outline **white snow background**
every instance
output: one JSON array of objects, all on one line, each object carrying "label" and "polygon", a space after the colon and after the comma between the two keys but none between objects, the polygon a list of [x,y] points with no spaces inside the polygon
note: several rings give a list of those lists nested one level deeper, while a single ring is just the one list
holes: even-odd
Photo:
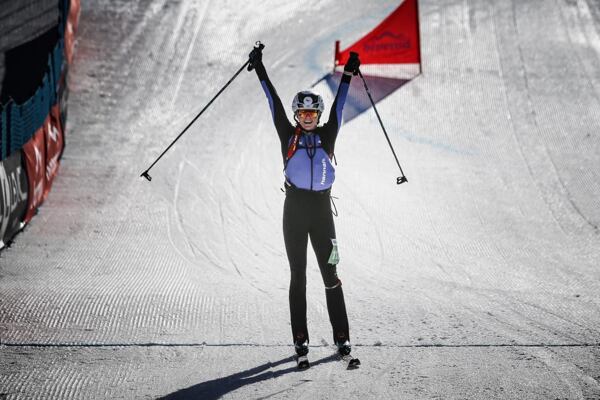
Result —
[{"label": "white snow background", "polygon": [[[600,178],[600,5],[590,0],[424,0],[420,2],[423,75],[377,104],[409,182],[396,186],[397,167],[372,109],[342,127],[336,147],[337,177],[333,190],[339,215],[335,220],[341,256],[339,271],[343,284],[355,353],[364,363],[359,370],[347,371],[334,359],[323,285],[310,246],[307,289],[312,368],[298,373],[291,356],[288,298],[289,271],[282,238],[282,166],[279,145],[265,97],[254,72],[243,72],[153,169],[150,183],[139,176],[245,61],[255,41],[263,41],[265,67],[287,108],[293,96],[330,70],[336,38],[346,47],[365,34],[399,5],[398,1],[160,1],[84,0],[76,54],[72,70],[65,152],[52,192],[36,218],[0,258],[0,399],[37,398],[287,398],[363,398],[600,399]],[[319,87],[329,105],[333,97],[324,84]]]}]

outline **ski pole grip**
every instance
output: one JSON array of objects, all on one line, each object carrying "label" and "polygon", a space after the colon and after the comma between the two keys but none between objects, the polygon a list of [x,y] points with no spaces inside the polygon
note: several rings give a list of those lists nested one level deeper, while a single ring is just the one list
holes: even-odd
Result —
[{"label": "ski pole grip", "polygon": [[251,71],[256,67],[254,66],[252,57],[255,53],[256,50],[259,50],[261,53],[265,46],[265,45],[259,41],[256,41],[253,50],[250,54],[249,59],[247,63],[248,67],[247,66],[247,71]]},{"label": "ski pole grip", "polygon": [[353,71],[353,75],[355,76],[359,74],[359,68],[360,64],[359,55],[357,52],[350,52],[350,54],[347,64],[352,60],[354,59],[357,64],[356,66],[356,70]]}]

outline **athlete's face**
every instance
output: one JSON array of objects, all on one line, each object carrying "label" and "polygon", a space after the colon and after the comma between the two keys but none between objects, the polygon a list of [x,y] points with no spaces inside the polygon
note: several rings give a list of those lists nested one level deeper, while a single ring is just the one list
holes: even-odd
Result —
[{"label": "athlete's face", "polygon": [[304,130],[308,131],[312,130],[316,128],[318,123],[318,112],[315,110],[299,110],[296,115],[299,122],[301,126]]}]

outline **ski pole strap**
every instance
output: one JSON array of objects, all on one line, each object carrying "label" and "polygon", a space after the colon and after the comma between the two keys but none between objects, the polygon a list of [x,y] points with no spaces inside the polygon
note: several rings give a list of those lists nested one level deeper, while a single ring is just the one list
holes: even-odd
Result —
[{"label": "ski pole strap", "polygon": [[330,195],[330,199],[332,207],[333,207],[332,212],[332,213],[336,218],[338,215],[338,211],[334,201],[334,198],[337,199],[336,197]]},{"label": "ski pole strap", "polygon": [[408,181],[401,167],[393,147],[376,107],[373,99],[366,83],[366,81],[359,68],[358,73],[361,78],[363,82],[364,87],[371,103],[378,119],[393,155],[402,175],[396,179],[398,185]]}]

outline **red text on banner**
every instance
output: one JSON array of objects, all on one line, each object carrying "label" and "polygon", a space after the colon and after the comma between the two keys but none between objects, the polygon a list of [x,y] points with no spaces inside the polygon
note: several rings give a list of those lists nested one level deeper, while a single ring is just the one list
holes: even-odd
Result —
[{"label": "red text on banner", "polygon": [[25,223],[29,222],[35,214],[37,209],[43,202],[45,197],[46,153],[45,136],[44,129],[42,126],[27,143],[23,146],[23,154],[25,158],[25,162],[29,187],[27,209],[24,220]]},{"label": "red text on banner", "polygon": [[45,191],[44,198],[45,198],[50,190],[53,181],[58,171],[60,157],[62,153],[64,140],[60,120],[60,112],[57,104],[52,107],[51,111],[44,124],[44,128],[46,147],[46,169],[45,178],[46,180],[44,190]]}]

